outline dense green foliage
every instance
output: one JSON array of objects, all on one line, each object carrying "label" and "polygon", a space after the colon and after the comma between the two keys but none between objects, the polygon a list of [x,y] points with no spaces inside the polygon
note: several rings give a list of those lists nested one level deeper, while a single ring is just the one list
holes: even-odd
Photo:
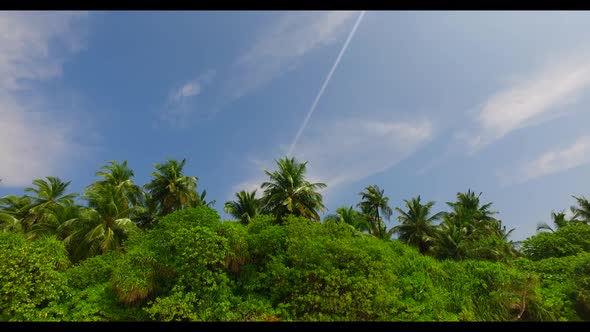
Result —
[{"label": "dense green foliage", "polygon": [[536,260],[554,257],[562,257],[574,255],[581,252],[590,252],[590,226],[582,223],[569,223],[571,224],[558,228],[556,232],[548,233],[544,232],[539,234],[524,241],[522,247],[522,251],[529,259]]},{"label": "dense green foliage", "polygon": [[[125,163],[112,162],[96,174],[102,178],[87,187],[81,198],[87,205],[78,205],[72,200],[79,195],[67,192],[68,183],[54,177],[34,181],[33,196],[7,196],[0,199],[0,302],[0,321],[407,321],[528,321],[590,320],[590,230],[587,200],[578,196],[569,221],[564,214],[552,213],[554,228],[541,226],[538,234],[523,241],[518,249],[489,203],[483,204],[473,191],[458,193],[448,212],[433,212],[435,203],[417,198],[403,200],[406,206],[393,208],[384,190],[373,184],[359,193],[359,211],[345,205],[319,223],[319,212],[324,208],[319,190],[325,186],[305,180],[305,164],[292,158],[278,161],[278,170],[269,173],[262,198],[255,198],[256,191],[236,193],[237,200],[223,205],[236,221],[224,221],[205,199],[205,191],[197,193],[197,178],[183,175],[184,163],[172,160],[157,166],[152,181],[143,188],[132,182],[133,172]],[[396,212],[398,224],[388,229],[386,222]]]},{"label": "dense green foliage", "polygon": [[0,285],[0,319],[4,321],[11,320],[42,320],[46,318],[52,307],[59,304],[68,294],[67,279],[63,271],[69,264],[66,251],[62,243],[54,238],[45,238],[34,241],[27,241],[22,235],[9,232],[0,232]]}]

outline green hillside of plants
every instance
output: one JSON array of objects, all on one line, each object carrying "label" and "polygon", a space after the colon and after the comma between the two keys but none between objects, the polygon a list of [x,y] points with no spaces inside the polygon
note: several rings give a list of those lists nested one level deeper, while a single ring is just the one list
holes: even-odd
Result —
[{"label": "green hillside of plants", "polygon": [[[98,180],[88,186],[81,196],[67,191],[69,183],[54,177],[35,180],[24,196],[4,196],[0,201],[0,321],[514,321],[567,321],[590,320],[590,202],[578,196],[569,220],[563,212],[551,214],[553,225],[539,225],[539,233],[517,244],[509,239],[510,232],[496,216],[492,203],[484,203],[479,195],[471,191],[457,193],[455,200],[446,203],[450,212],[434,212],[434,203],[417,197],[404,200],[404,206],[392,207],[384,190],[375,185],[360,190],[358,206],[344,206],[321,220],[320,213],[325,210],[320,192],[326,185],[305,180],[306,164],[287,158],[278,160],[276,170],[266,172],[268,180],[261,184],[262,193],[242,191],[222,207],[235,220],[222,220],[213,201],[206,201],[206,192],[197,190],[197,178],[183,175],[184,161],[170,160],[157,165],[150,182],[142,187],[133,182],[133,172],[125,163],[112,162],[97,172]],[[392,221],[389,230],[384,220]]]}]

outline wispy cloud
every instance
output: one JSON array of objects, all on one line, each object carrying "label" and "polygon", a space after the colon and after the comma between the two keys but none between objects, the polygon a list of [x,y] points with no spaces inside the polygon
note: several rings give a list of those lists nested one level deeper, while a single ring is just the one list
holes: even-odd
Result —
[{"label": "wispy cloud", "polygon": [[548,151],[533,160],[522,163],[516,174],[509,176],[501,176],[504,185],[526,182],[533,179],[561,172],[586,164],[590,163],[590,136],[586,135],[580,137],[571,145],[554,150]]},{"label": "wispy cloud", "polygon": [[195,109],[194,99],[200,95],[204,87],[212,82],[216,75],[215,70],[208,70],[200,76],[180,84],[169,92],[166,104],[161,111],[160,115],[160,119],[173,126],[182,126],[185,122],[186,119]]},{"label": "wispy cloud", "polygon": [[29,81],[44,80],[61,75],[62,65],[65,57],[50,51],[50,43],[57,43],[67,52],[75,52],[81,50],[84,46],[84,41],[79,33],[71,28],[77,20],[87,17],[87,13],[69,12],[1,12],[0,17],[0,89],[13,91],[27,89]]},{"label": "wispy cloud", "polygon": [[29,185],[32,178],[45,176],[56,172],[66,156],[77,153],[80,147],[70,139],[74,125],[66,118],[57,117],[55,112],[49,114],[45,104],[30,102],[40,93],[32,88],[35,83],[60,76],[62,72],[62,65],[68,55],[81,50],[84,46],[84,41],[76,24],[87,13],[53,12],[2,12],[0,16],[0,153],[3,157],[0,167],[0,177],[4,186],[20,186]]},{"label": "wispy cloud", "polygon": [[[348,22],[358,16],[360,12],[348,11],[329,11],[325,12],[291,12],[283,14],[264,27],[262,31],[256,34],[253,43],[238,54],[233,62],[226,67],[216,71],[210,71],[195,79],[180,84],[170,91],[165,105],[159,113],[159,119],[175,127],[182,127],[189,124],[188,117],[198,108],[197,101],[203,99],[204,95],[198,98],[202,93],[205,86],[211,84],[210,90],[216,93],[205,95],[212,98],[207,100],[207,113],[214,113],[235,100],[255,92],[280,76],[298,67],[305,56],[321,48],[342,40],[341,35],[352,27]],[[211,81],[215,75],[215,82]]]},{"label": "wispy cloud", "polygon": [[433,135],[433,129],[431,123],[426,119],[407,121],[396,121],[383,118],[368,119],[364,118],[347,118],[349,119],[338,120],[331,124],[326,123],[305,137],[295,149],[294,155],[303,160],[310,161],[310,175],[322,180],[332,187],[353,182],[389,169],[415,152],[431,140]]},{"label": "wispy cloud", "polygon": [[[354,117],[327,123],[319,123],[315,131],[311,130],[301,141],[295,149],[293,155],[301,161],[308,161],[308,179],[313,182],[323,182],[329,185],[323,193],[325,194],[341,185],[347,184],[387,170],[410,156],[433,139],[433,127],[428,119],[416,119],[409,121],[396,121],[381,117],[371,119]],[[255,167],[259,174],[233,187],[232,190],[255,189],[264,180],[263,169],[271,170],[276,168],[272,159],[262,162],[258,162]]]},{"label": "wispy cloud", "polygon": [[475,119],[476,125],[471,131],[460,133],[456,136],[466,141],[473,153],[501,138],[514,130],[538,124],[565,114],[564,109],[559,107],[572,101],[582,90],[590,85],[590,59],[587,52],[583,52],[574,56],[566,57],[557,62],[551,63],[525,77],[521,78],[505,89],[491,96],[482,106]]},{"label": "wispy cloud", "polygon": [[344,11],[332,11],[330,12],[296,12],[284,14],[273,24],[265,29],[257,39],[253,46],[246,50],[237,58],[232,71],[233,76],[227,86],[230,91],[230,99],[237,99],[254,91],[286,72],[295,68],[302,57],[319,48],[336,42],[341,33],[350,28],[346,23],[359,13]]}]

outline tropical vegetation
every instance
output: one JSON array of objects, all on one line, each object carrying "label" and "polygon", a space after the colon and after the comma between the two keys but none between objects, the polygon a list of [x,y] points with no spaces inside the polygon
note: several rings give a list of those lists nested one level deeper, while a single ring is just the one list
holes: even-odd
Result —
[{"label": "tropical vegetation", "polygon": [[384,189],[372,184],[359,191],[357,205],[344,205],[322,217],[327,210],[321,192],[327,185],[307,180],[307,164],[292,157],[276,160],[276,169],[264,173],[267,177],[258,190],[241,190],[222,207],[231,220],[223,220],[215,209],[215,201],[206,201],[206,190],[199,191],[197,177],[185,175],[186,160],[169,159],[155,166],[149,182],[142,186],[134,182],[134,172],[126,162],[110,161],[95,174],[99,178],[78,194],[70,191],[70,182],[53,176],[33,180],[22,196],[10,195],[0,197],[0,321],[513,321],[569,321],[590,320],[590,202],[583,196],[574,196],[570,213],[552,211],[546,223],[539,224],[537,234],[518,242],[510,240],[511,233],[483,194],[467,189],[438,209],[436,203],[418,196],[411,198],[389,197]]}]

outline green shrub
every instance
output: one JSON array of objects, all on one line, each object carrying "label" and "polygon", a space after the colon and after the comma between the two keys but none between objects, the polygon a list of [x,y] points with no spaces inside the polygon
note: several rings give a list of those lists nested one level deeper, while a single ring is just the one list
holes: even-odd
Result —
[{"label": "green shrub", "polygon": [[67,278],[60,270],[69,265],[67,254],[62,242],[52,237],[43,238],[36,241],[28,241],[20,234],[8,232],[0,232],[0,284],[0,320],[7,321],[56,320],[50,309],[68,296]]},{"label": "green shrub", "polygon": [[577,254],[583,252],[590,252],[590,225],[586,225],[581,223],[571,223],[558,229],[554,233],[548,232],[542,232],[523,241],[522,250],[525,257],[533,260],[537,260],[554,257],[563,257]]}]

